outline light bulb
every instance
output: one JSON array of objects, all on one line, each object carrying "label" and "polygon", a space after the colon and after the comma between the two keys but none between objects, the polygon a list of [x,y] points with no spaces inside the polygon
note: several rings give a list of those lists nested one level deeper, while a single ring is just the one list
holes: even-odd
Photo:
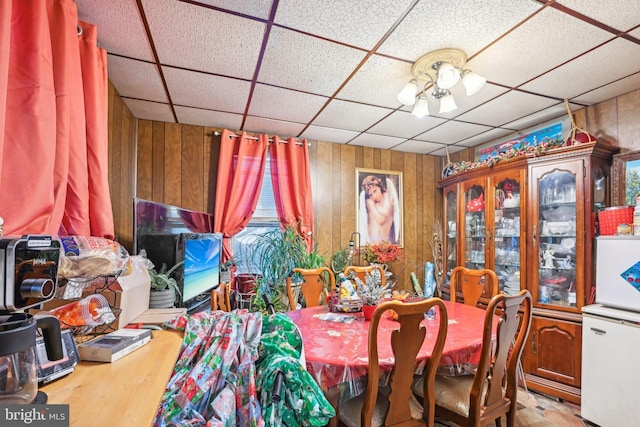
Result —
[{"label": "light bulb", "polygon": [[439,112],[440,114],[447,113],[453,111],[457,109],[457,106],[453,97],[454,96],[449,93],[448,94],[440,99],[440,107]]},{"label": "light bulb", "polygon": [[414,107],[411,113],[413,115],[417,117],[423,117],[429,115],[427,98],[425,94],[423,92],[418,98],[415,103]]},{"label": "light bulb", "polygon": [[466,92],[467,96],[471,96],[479,92],[484,86],[486,82],[486,78],[483,77],[471,71],[466,71],[462,78],[462,82]]},{"label": "light bulb", "polygon": [[449,89],[456,85],[460,78],[460,74],[459,70],[455,68],[452,64],[448,63],[442,63],[438,68],[437,86],[443,89]]},{"label": "light bulb", "polygon": [[399,102],[405,105],[413,105],[417,99],[415,99],[418,89],[418,85],[416,80],[412,79],[409,83],[407,83],[400,93],[396,96]]}]

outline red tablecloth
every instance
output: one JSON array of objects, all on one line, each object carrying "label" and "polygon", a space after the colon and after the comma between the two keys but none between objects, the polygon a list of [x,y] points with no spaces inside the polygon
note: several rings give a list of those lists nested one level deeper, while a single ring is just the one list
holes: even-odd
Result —
[{"label": "red tablecloth", "polygon": [[[347,398],[361,393],[363,385],[360,379],[366,375],[368,364],[368,329],[370,322],[364,320],[362,313],[342,314],[357,317],[353,322],[343,323],[319,319],[322,315],[328,312],[327,305],[287,312],[302,333],[304,350],[308,370],[324,390],[340,385],[348,389],[342,398]],[[462,370],[467,364],[477,364],[480,354],[485,311],[475,307],[444,301],[449,319],[448,332],[441,362],[441,368],[448,369],[453,374]],[[379,354],[381,366],[392,366],[394,361],[390,341],[390,332],[398,327],[397,322],[384,315],[379,325]],[[438,325],[436,308],[436,319],[425,319],[423,323],[427,329],[427,335],[418,357],[425,361],[430,355],[430,350],[437,335]]]}]

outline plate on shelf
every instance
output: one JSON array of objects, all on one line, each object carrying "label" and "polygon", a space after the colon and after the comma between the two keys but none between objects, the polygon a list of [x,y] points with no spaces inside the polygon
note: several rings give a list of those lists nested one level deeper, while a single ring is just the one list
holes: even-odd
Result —
[{"label": "plate on shelf", "polygon": [[575,248],[576,240],[575,238],[563,238],[560,243],[560,246],[566,251],[571,251]]}]

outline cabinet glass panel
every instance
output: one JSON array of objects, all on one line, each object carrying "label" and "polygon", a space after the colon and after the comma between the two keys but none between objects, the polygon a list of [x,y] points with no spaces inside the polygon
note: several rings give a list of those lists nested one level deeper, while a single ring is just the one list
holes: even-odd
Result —
[{"label": "cabinet glass panel", "polygon": [[446,235],[446,265],[445,269],[446,273],[446,280],[448,284],[452,269],[453,270],[457,265],[456,245],[457,237],[457,192],[452,190],[446,192],[446,207],[445,205],[446,219],[445,229]]},{"label": "cabinet glass panel", "polygon": [[576,175],[564,170],[555,170],[545,175],[539,182],[538,194],[539,212],[538,224],[539,230],[539,243],[538,247],[539,273],[538,303],[563,306],[576,306]]},{"label": "cabinet glass panel", "polygon": [[465,189],[465,234],[464,245],[465,267],[475,269],[481,269],[485,268],[485,254],[486,242],[484,188],[477,184]]},{"label": "cabinet glass panel", "polygon": [[520,261],[521,257],[521,247],[520,242],[521,230],[520,183],[517,177],[508,177],[495,184],[494,192],[495,196],[494,229],[495,233],[494,240],[494,269],[499,281],[499,287],[506,294],[516,294],[520,291],[521,273]]}]

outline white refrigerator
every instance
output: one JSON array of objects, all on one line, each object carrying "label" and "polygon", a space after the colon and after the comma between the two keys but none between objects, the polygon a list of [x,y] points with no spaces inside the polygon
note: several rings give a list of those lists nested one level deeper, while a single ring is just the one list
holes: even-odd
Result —
[{"label": "white refrigerator", "polygon": [[637,367],[640,351],[640,236],[601,236],[596,239],[596,304],[583,307],[581,410],[582,417],[602,427],[640,427],[640,400],[637,396],[640,390],[640,371]]},{"label": "white refrigerator", "polygon": [[637,366],[640,355],[640,313],[603,306],[598,304],[583,307],[582,391],[581,406],[581,417],[603,427],[640,427],[640,400],[638,396],[640,388],[640,370]]}]

